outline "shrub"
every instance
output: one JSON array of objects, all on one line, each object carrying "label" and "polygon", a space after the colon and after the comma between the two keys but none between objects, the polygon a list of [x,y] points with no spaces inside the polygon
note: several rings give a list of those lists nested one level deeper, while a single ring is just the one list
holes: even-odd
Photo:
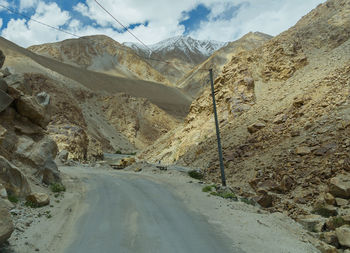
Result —
[{"label": "shrub", "polygon": [[50,187],[52,192],[57,193],[66,191],[66,188],[63,184],[59,183],[54,183],[53,185],[52,183]]},{"label": "shrub", "polygon": [[119,150],[118,150],[114,153],[117,154],[121,154],[123,153]]},{"label": "shrub", "polygon": [[341,226],[345,225],[345,220],[341,217],[337,216],[339,217],[333,217],[331,220],[332,225],[333,223],[334,229],[337,228],[341,227]]},{"label": "shrub", "polygon": [[231,199],[235,201],[239,200],[238,199],[236,195],[234,193],[226,191],[222,191],[224,192],[211,192],[211,195],[218,196],[225,199]]},{"label": "shrub", "polygon": [[18,204],[19,200],[16,196],[10,195],[9,194],[8,199],[9,201],[16,204],[17,202]]},{"label": "shrub", "polygon": [[202,188],[202,192],[211,192],[212,190],[212,186],[206,186]]},{"label": "shrub", "polygon": [[204,176],[203,173],[200,172],[196,170],[192,170],[188,172],[188,175],[193,178],[196,179],[200,180],[203,179]]},{"label": "shrub", "polygon": [[35,203],[31,201],[26,201],[25,204],[25,206],[33,208],[38,208],[39,206]]}]

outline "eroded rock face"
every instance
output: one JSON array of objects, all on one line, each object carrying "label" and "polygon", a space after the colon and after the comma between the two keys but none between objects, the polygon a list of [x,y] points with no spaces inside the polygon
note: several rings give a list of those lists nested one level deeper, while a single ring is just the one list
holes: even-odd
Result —
[{"label": "eroded rock face", "polygon": [[14,195],[17,196],[24,196],[28,195],[31,191],[29,184],[26,178],[17,167],[16,167],[7,160],[4,157],[0,156],[0,182],[6,189],[8,194]]},{"label": "eroded rock face", "polygon": [[14,227],[11,216],[9,212],[6,207],[5,201],[4,200],[0,198],[0,245],[2,245],[5,241],[9,239],[11,235],[14,230]]},{"label": "eroded rock face", "polygon": [[32,121],[32,122],[37,124],[44,128],[47,126],[50,120],[50,116],[45,108],[45,107],[38,103],[38,102],[35,97],[27,96],[23,96],[16,100],[16,107],[18,111],[22,116],[26,117]]}]

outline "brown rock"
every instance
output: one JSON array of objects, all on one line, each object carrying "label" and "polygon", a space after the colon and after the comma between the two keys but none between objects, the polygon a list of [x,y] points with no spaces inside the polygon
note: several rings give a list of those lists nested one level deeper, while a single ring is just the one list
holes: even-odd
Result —
[{"label": "brown rock", "polygon": [[350,249],[350,227],[349,225],[345,225],[341,227],[336,229],[336,233],[338,240],[340,244],[341,245],[345,247],[349,247]]},{"label": "brown rock", "polygon": [[339,198],[335,198],[336,205],[340,207],[347,206],[349,203],[349,201],[345,199]]},{"label": "brown rock", "polygon": [[248,127],[247,129],[250,134],[251,132],[251,134],[256,132],[266,127],[266,125],[265,124],[260,122],[257,122],[249,126]]},{"label": "brown rock", "polygon": [[273,206],[273,198],[270,194],[266,193],[268,194],[264,194],[259,196],[254,199],[259,205],[265,208],[268,208]]},{"label": "brown rock", "polygon": [[338,246],[339,242],[338,244],[338,239],[335,231],[331,231],[329,232],[325,232],[322,234],[322,238],[323,237],[325,242],[329,244],[334,246]]},{"label": "brown rock", "polygon": [[325,198],[324,196],[325,202],[329,205],[335,205],[335,199],[333,195],[329,193],[326,193]]},{"label": "brown rock", "polygon": [[49,205],[50,201],[49,196],[47,194],[43,193],[32,193],[26,197],[26,200],[30,202],[36,206],[36,207],[40,207],[44,206]]},{"label": "brown rock", "polygon": [[291,177],[287,175],[284,175],[281,181],[281,183],[280,188],[282,192],[286,192],[290,191],[293,187],[295,183],[294,179]]},{"label": "brown rock", "polygon": [[31,191],[30,187],[26,178],[17,168],[4,158],[5,157],[0,156],[0,182],[6,189],[7,193],[12,195],[19,196],[24,196],[28,195]]},{"label": "brown rock", "polygon": [[340,174],[330,180],[329,187],[329,191],[333,196],[342,198],[349,199],[350,197],[350,178],[349,174]]},{"label": "brown rock", "polygon": [[311,232],[321,232],[322,228],[326,221],[326,218],[323,217],[319,215],[302,215],[297,218],[297,222],[301,224],[305,229]]},{"label": "brown rock", "polygon": [[44,128],[47,126],[50,120],[50,116],[48,112],[45,108],[44,106],[40,105],[37,101],[35,97],[27,96],[22,96],[17,100],[16,101],[16,106],[17,110],[22,116],[26,117],[32,121],[34,123]]},{"label": "brown rock", "polygon": [[9,212],[6,207],[4,200],[0,199],[0,245],[2,245],[5,241],[9,239],[11,235],[14,230],[14,228],[10,213]]},{"label": "brown rock", "polygon": [[310,148],[305,146],[300,146],[302,147],[297,147],[295,151],[296,153],[297,154],[303,156],[311,153],[311,149]]}]

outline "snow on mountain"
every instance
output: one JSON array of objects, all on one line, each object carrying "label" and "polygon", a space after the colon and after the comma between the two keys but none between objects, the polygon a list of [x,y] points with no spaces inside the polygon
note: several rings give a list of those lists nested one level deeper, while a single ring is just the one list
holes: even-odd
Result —
[{"label": "snow on mountain", "polygon": [[163,54],[174,50],[179,50],[186,54],[190,52],[193,53],[200,54],[208,58],[212,53],[226,45],[228,43],[211,40],[196,40],[189,36],[177,36],[162,41],[155,44],[149,45],[146,47],[139,43],[135,43],[127,42],[123,44],[131,48],[140,53],[142,52],[145,55],[149,55],[153,53],[159,53]]}]

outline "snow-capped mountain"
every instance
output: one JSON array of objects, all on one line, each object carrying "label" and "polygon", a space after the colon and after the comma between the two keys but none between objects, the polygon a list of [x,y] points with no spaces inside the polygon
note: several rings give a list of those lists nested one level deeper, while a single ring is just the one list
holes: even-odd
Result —
[{"label": "snow-capped mountain", "polygon": [[213,54],[217,50],[228,44],[228,43],[210,40],[196,40],[189,36],[176,36],[146,47],[144,45],[136,43],[123,43],[127,46],[134,50],[138,54],[143,57],[165,61],[172,62],[173,68],[169,70],[169,66],[165,67],[163,63],[151,60],[148,62],[156,69],[167,76],[169,80],[175,82],[196,65],[200,64]]}]

